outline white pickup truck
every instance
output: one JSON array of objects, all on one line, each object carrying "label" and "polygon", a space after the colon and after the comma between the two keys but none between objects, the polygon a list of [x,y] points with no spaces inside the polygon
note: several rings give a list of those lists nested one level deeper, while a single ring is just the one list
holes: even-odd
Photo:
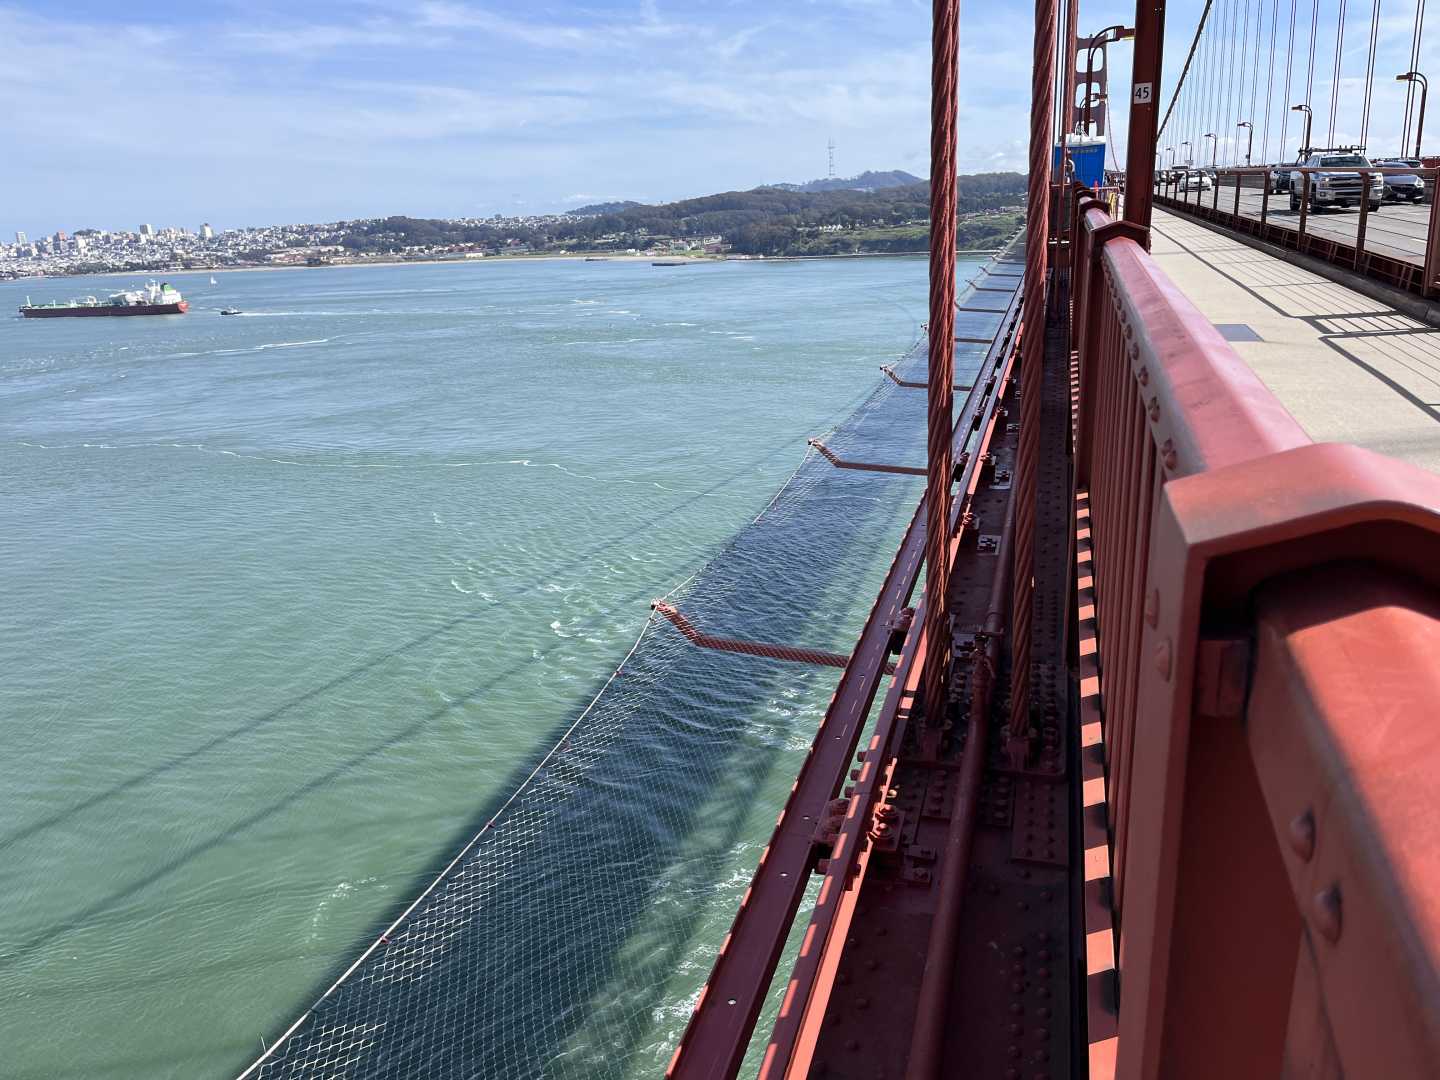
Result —
[{"label": "white pickup truck", "polygon": [[[1330,206],[1346,207],[1359,205],[1362,198],[1362,178],[1360,172],[1344,171],[1309,174],[1309,208],[1312,212]],[[1345,169],[1367,169],[1373,167],[1367,158],[1357,153],[1328,154],[1318,153],[1310,155],[1299,164],[1304,168]],[[1293,170],[1290,175],[1290,210],[1299,211],[1304,192],[1305,175]],[[1385,192],[1384,178],[1379,174],[1369,176],[1369,211],[1374,212],[1379,209]]]}]

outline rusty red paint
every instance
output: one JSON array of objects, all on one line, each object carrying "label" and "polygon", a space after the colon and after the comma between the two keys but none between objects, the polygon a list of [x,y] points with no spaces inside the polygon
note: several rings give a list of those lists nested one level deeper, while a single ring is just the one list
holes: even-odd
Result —
[{"label": "rusty red paint", "polygon": [[826,446],[822,440],[812,437],[807,443],[812,447],[834,466],[842,469],[881,472],[905,475],[926,475],[926,469],[922,467],[851,461],[842,459]]},{"label": "rusty red paint", "polygon": [[[844,668],[850,660],[848,656],[822,650],[714,636],[702,632],[675,607],[662,601],[655,601],[652,605],[653,609],[678,629],[690,642],[698,647],[750,655],[791,662]],[[883,669],[886,674],[894,674],[895,663],[887,663]]]}]

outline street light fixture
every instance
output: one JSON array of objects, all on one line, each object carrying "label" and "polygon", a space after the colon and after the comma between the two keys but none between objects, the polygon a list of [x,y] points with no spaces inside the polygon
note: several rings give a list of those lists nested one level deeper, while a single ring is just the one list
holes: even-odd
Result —
[{"label": "street light fixture", "polygon": [[1170,167],[1173,170],[1175,162],[1175,147],[1167,147],[1163,149],[1171,154]]},{"label": "street light fixture", "polygon": [[1421,92],[1415,144],[1415,157],[1419,159],[1421,151],[1421,140],[1428,88],[1428,81],[1424,75],[1416,70],[1396,76],[1396,82],[1420,82]]},{"label": "street light fixture", "polygon": [[1212,140],[1212,171],[1216,166],[1218,151],[1218,138],[1216,133],[1204,133],[1201,138],[1208,138]]},{"label": "street light fixture", "polygon": [[[1136,32],[1120,23],[1103,29],[1091,37],[1087,52],[1087,86],[1093,85],[1093,56],[1096,49],[1108,43],[1134,38]],[[1084,122],[1083,133],[1088,136],[1091,122],[1091,104],[1093,99],[1087,98],[1084,108]]]},{"label": "street light fixture", "polygon": [[1248,168],[1251,164],[1251,160],[1253,149],[1253,123],[1249,121],[1243,121],[1236,124],[1237,128],[1242,127],[1248,129],[1248,136],[1246,162]]},{"label": "street light fixture", "polygon": [[1292,111],[1304,112],[1306,119],[1304,133],[1301,145],[1297,153],[1297,160],[1301,160],[1308,155],[1310,148],[1311,127],[1313,120],[1313,114],[1310,106],[1303,104],[1292,105]]}]

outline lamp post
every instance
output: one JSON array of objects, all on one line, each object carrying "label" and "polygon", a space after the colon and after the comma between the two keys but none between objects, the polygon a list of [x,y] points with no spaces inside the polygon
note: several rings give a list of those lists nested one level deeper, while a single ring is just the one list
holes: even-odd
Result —
[{"label": "lamp post", "polygon": [[[1105,28],[1090,37],[1087,52],[1087,87],[1093,85],[1093,56],[1096,49],[1111,42],[1134,38],[1135,32],[1133,28],[1127,28],[1122,23]],[[1088,98],[1084,107],[1084,134],[1088,135],[1091,121],[1090,107],[1093,99]]]},{"label": "lamp post", "polygon": [[[1193,163],[1192,159],[1189,154],[1185,154],[1182,159],[1186,164],[1187,166]],[[1183,150],[1191,146],[1191,142],[1187,140],[1182,142],[1180,145]],[[1172,152],[1172,168],[1173,166],[1173,154]]]},{"label": "lamp post", "polygon": [[1248,129],[1248,137],[1246,159],[1245,163],[1248,168],[1251,164],[1251,160],[1253,149],[1253,123],[1249,121],[1242,121],[1237,124],[1237,128],[1242,127]]},{"label": "lamp post", "polygon": [[1306,117],[1303,139],[1297,153],[1297,160],[1303,160],[1310,150],[1311,127],[1313,119],[1313,114],[1310,106],[1303,104],[1292,105],[1292,111],[1303,112]]},{"label": "lamp post", "polygon": [[1212,170],[1216,167],[1216,163],[1218,154],[1218,139],[1216,133],[1204,133],[1201,138],[1208,138],[1212,140]]},{"label": "lamp post", "polygon": [[1417,125],[1414,157],[1419,158],[1421,153],[1421,142],[1428,89],[1428,81],[1424,75],[1416,70],[1396,76],[1396,81],[1407,82],[1419,82],[1421,88],[1418,120]]},{"label": "lamp post", "polygon": [[1167,147],[1163,149],[1171,154],[1170,163],[1170,167],[1173,171],[1175,163],[1175,147]]}]

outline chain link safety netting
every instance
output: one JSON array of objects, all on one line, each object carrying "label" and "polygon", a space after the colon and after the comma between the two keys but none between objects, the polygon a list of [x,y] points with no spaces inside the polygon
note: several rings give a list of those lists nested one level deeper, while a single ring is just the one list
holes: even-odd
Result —
[{"label": "chain link safety netting", "polygon": [[[668,620],[652,612],[631,652],[554,748],[428,888],[245,1076],[245,1080],[571,1078],[657,1076],[664,1070],[838,678],[840,670],[696,647]],[[666,601],[705,634],[849,653],[924,485],[918,476],[838,469],[812,449],[769,505]],[[924,464],[926,394],[885,377],[840,427],[819,437],[841,459],[915,466]],[[924,382],[926,355],[924,334],[893,367],[900,379]],[[958,337],[990,336],[1001,317],[961,311],[957,316]],[[957,345],[956,382],[969,383],[985,352],[984,345]],[[1008,294],[963,290],[961,297],[983,296],[985,307],[1004,307]],[[990,289],[1013,280],[982,277]]]}]

